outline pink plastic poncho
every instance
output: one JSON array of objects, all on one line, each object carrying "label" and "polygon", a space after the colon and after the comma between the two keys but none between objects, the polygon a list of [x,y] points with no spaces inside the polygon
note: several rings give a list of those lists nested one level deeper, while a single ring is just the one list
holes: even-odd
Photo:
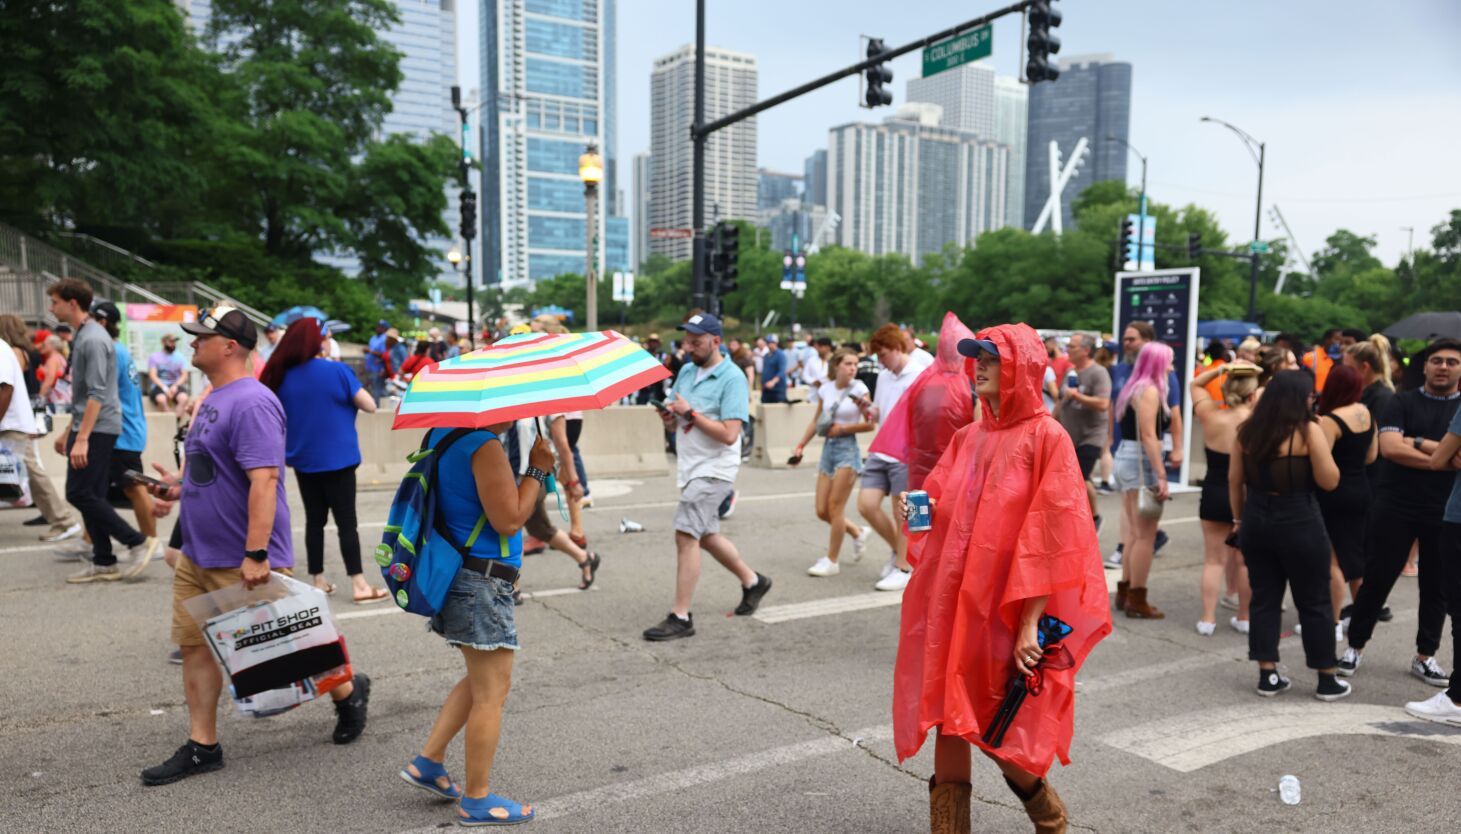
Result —
[{"label": "pink plastic poncho", "polygon": [[951,312],[947,312],[940,331],[936,360],[917,377],[882,422],[869,452],[889,455],[907,464],[909,489],[922,489],[925,478],[935,465],[957,431],[974,419],[972,388],[972,362],[956,352],[959,341],[973,337],[973,333]]},{"label": "pink plastic poncho", "polygon": [[1075,662],[1071,669],[1045,671],[1043,692],[1026,699],[995,756],[1038,776],[1047,772],[1055,756],[1068,765],[1074,715],[1073,692],[1075,676],[1089,652],[1111,629],[1105,580],[1085,486],[1070,437],[1044,409],[1039,389],[1048,357],[1036,331],[1022,324],[1000,326],[981,332],[978,338],[994,340],[1001,357],[999,413],[983,401],[983,420],[959,430],[923,486],[937,503],[931,532],[910,535],[909,559],[915,568],[903,598],[899,647],[895,668],[893,715],[895,749],[901,761],[915,755],[932,727],[988,750],[979,737],[999,708],[1015,669],[1012,656],[1016,630],[1025,599],[1048,595],[1045,611],[1074,627],[1064,642]]}]

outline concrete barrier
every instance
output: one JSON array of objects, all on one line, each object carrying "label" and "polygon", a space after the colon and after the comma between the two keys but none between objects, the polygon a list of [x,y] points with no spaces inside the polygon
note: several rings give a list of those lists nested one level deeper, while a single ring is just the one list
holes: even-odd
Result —
[{"label": "concrete barrier", "polygon": [[[583,433],[578,444],[591,477],[658,476],[672,474],[673,465],[664,451],[663,426],[654,408],[649,406],[619,406],[599,411],[585,412]],[[393,489],[409,467],[406,456],[418,448],[423,434],[422,430],[392,431],[393,413],[359,414],[356,423],[363,461],[357,473],[357,482],[360,489]],[[170,470],[177,469],[172,450],[178,422],[172,414],[148,412],[148,436],[143,458],[146,474],[156,474],[151,464],[158,463]],[[59,489],[63,488],[67,468],[64,459],[53,450],[54,439],[69,431],[70,416],[63,415],[56,417],[53,432],[39,441],[42,466]]]},{"label": "concrete barrier", "polygon": [[[800,440],[815,412],[815,406],[802,402],[793,404],[759,404],[755,407],[756,419],[755,436],[750,463],[756,467],[774,469],[785,468],[795,446]],[[814,435],[804,450],[803,467],[815,467],[820,455],[823,439]]]}]

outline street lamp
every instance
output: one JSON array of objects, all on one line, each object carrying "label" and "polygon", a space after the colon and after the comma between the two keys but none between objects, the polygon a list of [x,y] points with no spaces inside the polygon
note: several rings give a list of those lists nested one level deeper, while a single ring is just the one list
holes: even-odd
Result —
[{"label": "street lamp", "polygon": [[462,252],[454,245],[448,252],[446,256],[449,263],[451,263],[454,268],[458,268],[463,259]]},{"label": "street lamp", "polygon": [[1144,250],[1145,246],[1144,227],[1147,208],[1146,186],[1147,182],[1147,157],[1140,152],[1126,140],[1114,135],[1106,135],[1107,141],[1117,142],[1126,147],[1129,152],[1134,154],[1140,159],[1142,166],[1142,171],[1140,193],[1140,201],[1136,266],[1137,271],[1142,271],[1144,260]]},{"label": "street lamp", "polygon": [[[1205,116],[1199,121],[1219,124],[1229,129],[1242,140],[1258,167],[1257,205],[1255,211],[1255,227],[1253,242],[1258,242],[1261,232],[1261,217],[1263,174],[1266,155],[1266,143],[1261,142],[1239,128],[1223,120]],[[1256,294],[1258,282],[1259,256],[1258,251],[1250,251],[1250,291],[1248,309],[1248,321],[1256,321]]]},{"label": "street lamp", "polygon": [[587,298],[586,313],[586,327],[589,332],[598,331],[597,304],[596,254],[597,246],[597,216],[598,186],[604,175],[602,159],[595,144],[590,142],[579,160],[579,176],[584,185],[587,220],[587,248],[585,278]]}]

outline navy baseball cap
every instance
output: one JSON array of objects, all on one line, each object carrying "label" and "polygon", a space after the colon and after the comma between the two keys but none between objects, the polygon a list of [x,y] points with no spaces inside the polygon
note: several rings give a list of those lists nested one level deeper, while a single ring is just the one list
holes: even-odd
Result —
[{"label": "navy baseball cap", "polygon": [[692,334],[707,334],[719,337],[723,335],[722,325],[719,319],[711,313],[699,313],[691,317],[685,322],[676,328]]},{"label": "navy baseball cap", "polygon": [[985,352],[993,354],[995,359],[999,360],[999,353],[996,345],[992,340],[984,339],[962,339],[957,346],[958,353],[964,356],[977,359]]}]

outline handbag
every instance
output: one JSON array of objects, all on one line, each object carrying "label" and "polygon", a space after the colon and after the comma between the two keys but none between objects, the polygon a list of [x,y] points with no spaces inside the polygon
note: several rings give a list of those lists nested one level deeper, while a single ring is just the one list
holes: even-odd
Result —
[{"label": "handbag", "polygon": [[24,496],[27,478],[21,458],[4,445],[0,445],[0,500],[11,501],[20,499]]},{"label": "handbag", "polygon": [[1158,500],[1156,488],[1152,487],[1143,487],[1138,494],[1138,512],[1143,518],[1155,520],[1162,517],[1164,510],[1164,503]]},{"label": "handbag", "polygon": [[830,410],[824,408],[818,417],[815,429],[816,435],[823,438],[827,437],[834,420],[836,412],[851,393],[852,386],[850,384]]}]

